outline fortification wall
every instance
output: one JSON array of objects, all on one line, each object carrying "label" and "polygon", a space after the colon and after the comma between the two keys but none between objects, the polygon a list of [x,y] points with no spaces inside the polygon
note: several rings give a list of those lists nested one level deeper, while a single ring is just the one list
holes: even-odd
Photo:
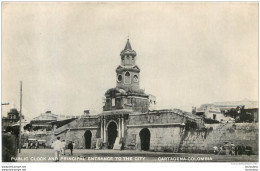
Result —
[{"label": "fortification wall", "polygon": [[134,128],[129,128],[127,129],[126,146],[127,149],[132,149],[141,150],[141,141],[140,132],[144,129],[148,129],[150,133],[150,146],[149,150],[152,151],[160,151],[177,152],[178,150],[181,139],[182,131],[180,127],[150,127],[146,128],[140,127],[132,127]]},{"label": "fortification wall", "polygon": [[85,148],[85,136],[84,136],[86,131],[90,131],[92,135],[91,138],[91,148],[95,148],[96,142],[98,137],[99,139],[100,135],[100,123],[97,117],[93,116],[91,116],[89,117],[77,119],[55,130],[55,136],[51,135],[48,136],[47,140],[47,144],[49,145],[54,141],[57,139],[55,138],[59,136],[61,140],[65,140],[67,145],[68,144],[70,140],[71,141],[75,142],[75,148],[76,148],[80,149]]},{"label": "fortification wall", "polygon": [[176,123],[182,123],[186,121],[185,117],[183,115],[171,112],[160,113],[158,112],[155,112],[151,113],[147,113],[139,114],[129,115],[129,125],[137,125],[154,124],[159,124]]},{"label": "fortification wall", "polygon": [[179,146],[182,140],[184,132],[184,123],[187,123],[189,120],[189,123],[200,123],[196,125],[202,125],[200,122],[195,120],[196,119],[191,118],[183,113],[176,110],[176,112],[170,111],[155,111],[147,113],[133,114],[129,115],[129,121],[127,126],[126,141],[126,148],[130,149],[134,149],[141,150],[141,143],[140,132],[144,129],[148,129],[150,133],[150,146],[149,150],[154,151],[163,151],[178,152]]},{"label": "fortification wall", "polygon": [[207,124],[205,129],[199,130],[193,130],[185,131],[181,142],[179,152],[202,153],[213,153],[213,147],[215,146],[220,147],[218,146],[223,146],[225,142],[228,144],[241,145],[248,146],[252,147],[254,153],[258,155],[258,124],[250,123],[228,123],[224,124]]}]

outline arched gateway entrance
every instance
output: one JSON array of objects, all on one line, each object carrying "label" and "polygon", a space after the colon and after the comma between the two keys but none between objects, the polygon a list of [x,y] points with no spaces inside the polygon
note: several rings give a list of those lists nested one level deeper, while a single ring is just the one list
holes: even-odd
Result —
[{"label": "arched gateway entrance", "polygon": [[141,150],[145,150],[145,151],[149,150],[150,146],[150,133],[149,129],[145,128],[141,130],[139,134],[141,142]]},{"label": "arched gateway entrance", "polygon": [[108,149],[113,149],[114,144],[117,136],[117,124],[114,122],[110,122],[108,125],[107,129],[108,141],[107,140],[108,144]]},{"label": "arched gateway entrance", "polygon": [[85,147],[86,149],[90,149],[91,148],[91,144],[92,134],[90,130],[87,130],[84,135],[85,139]]}]

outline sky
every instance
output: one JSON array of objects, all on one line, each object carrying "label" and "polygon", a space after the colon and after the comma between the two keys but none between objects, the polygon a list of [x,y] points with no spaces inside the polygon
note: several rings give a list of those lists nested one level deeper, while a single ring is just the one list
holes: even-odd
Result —
[{"label": "sky", "polygon": [[22,113],[29,120],[47,111],[51,111],[55,114],[68,115],[82,115],[84,110],[90,110],[90,114],[97,114],[102,111],[104,93],[108,89],[116,86],[116,68],[120,63],[120,52],[124,49],[128,36],[132,47],[137,53],[136,62],[140,69],[140,86],[148,94],[156,95],[158,109],[170,109],[177,108],[191,112],[191,106],[200,106],[200,104],[224,101],[234,101],[246,99],[253,100],[258,100],[258,3],[227,3],[223,2],[213,3],[171,3],[156,2],[150,3],[109,3],[81,2],[77,3],[67,2],[48,3],[34,2],[2,2],[2,103],[9,102],[9,106],[2,106],[3,117],[13,106],[19,109],[20,101],[20,80],[23,84]]}]

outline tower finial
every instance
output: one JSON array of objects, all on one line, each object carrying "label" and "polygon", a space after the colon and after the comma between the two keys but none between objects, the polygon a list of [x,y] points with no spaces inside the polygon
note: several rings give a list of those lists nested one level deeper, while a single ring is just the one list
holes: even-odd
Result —
[{"label": "tower finial", "polygon": [[129,39],[129,32],[127,38],[128,36],[128,41]]},{"label": "tower finial", "polygon": [[127,41],[124,51],[125,50],[132,50],[129,39],[129,35]]}]

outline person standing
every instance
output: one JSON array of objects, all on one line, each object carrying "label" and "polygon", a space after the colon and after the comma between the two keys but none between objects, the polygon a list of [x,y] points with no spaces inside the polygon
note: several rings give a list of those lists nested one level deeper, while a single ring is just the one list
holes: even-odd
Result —
[{"label": "person standing", "polygon": [[221,155],[223,150],[223,147],[221,146],[220,145],[218,155]]},{"label": "person standing", "polygon": [[66,155],[65,154],[66,143],[65,140],[62,140],[62,155]]},{"label": "person standing", "polygon": [[33,141],[32,144],[32,148],[35,148],[35,143],[37,142]]},{"label": "person standing", "polygon": [[215,146],[212,148],[214,149],[214,153],[215,155],[218,154],[218,148],[219,147]]},{"label": "person standing", "polygon": [[231,145],[231,155],[235,155],[235,146],[232,142]]},{"label": "person standing", "polygon": [[238,155],[238,146],[235,146],[235,155]]},{"label": "person standing", "polygon": [[70,141],[68,145],[68,149],[70,149],[71,153],[72,156],[73,154],[73,146],[74,148],[72,141]]},{"label": "person standing", "polygon": [[11,132],[7,132],[3,134],[2,135],[2,162],[15,162],[15,160],[11,158],[16,157],[17,157],[18,153],[17,138],[16,136],[11,134]]},{"label": "person standing", "polygon": [[73,146],[73,149],[75,149],[75,144],[76,146],[75,142],[72,142]]},{"label": "person standing", "polygon": [[36,140],[35,147],[35,149],[38,149],[39,148],[39,144],[38,140]]},{"label": "person standing", "polygon": [[55,155],[55,161],[59,161],[60,159],[60,153],[62,150],[62,144],[60,140],[60,137],[57,137],[57,140],[53,143],[51,147],[54,149]]}]

